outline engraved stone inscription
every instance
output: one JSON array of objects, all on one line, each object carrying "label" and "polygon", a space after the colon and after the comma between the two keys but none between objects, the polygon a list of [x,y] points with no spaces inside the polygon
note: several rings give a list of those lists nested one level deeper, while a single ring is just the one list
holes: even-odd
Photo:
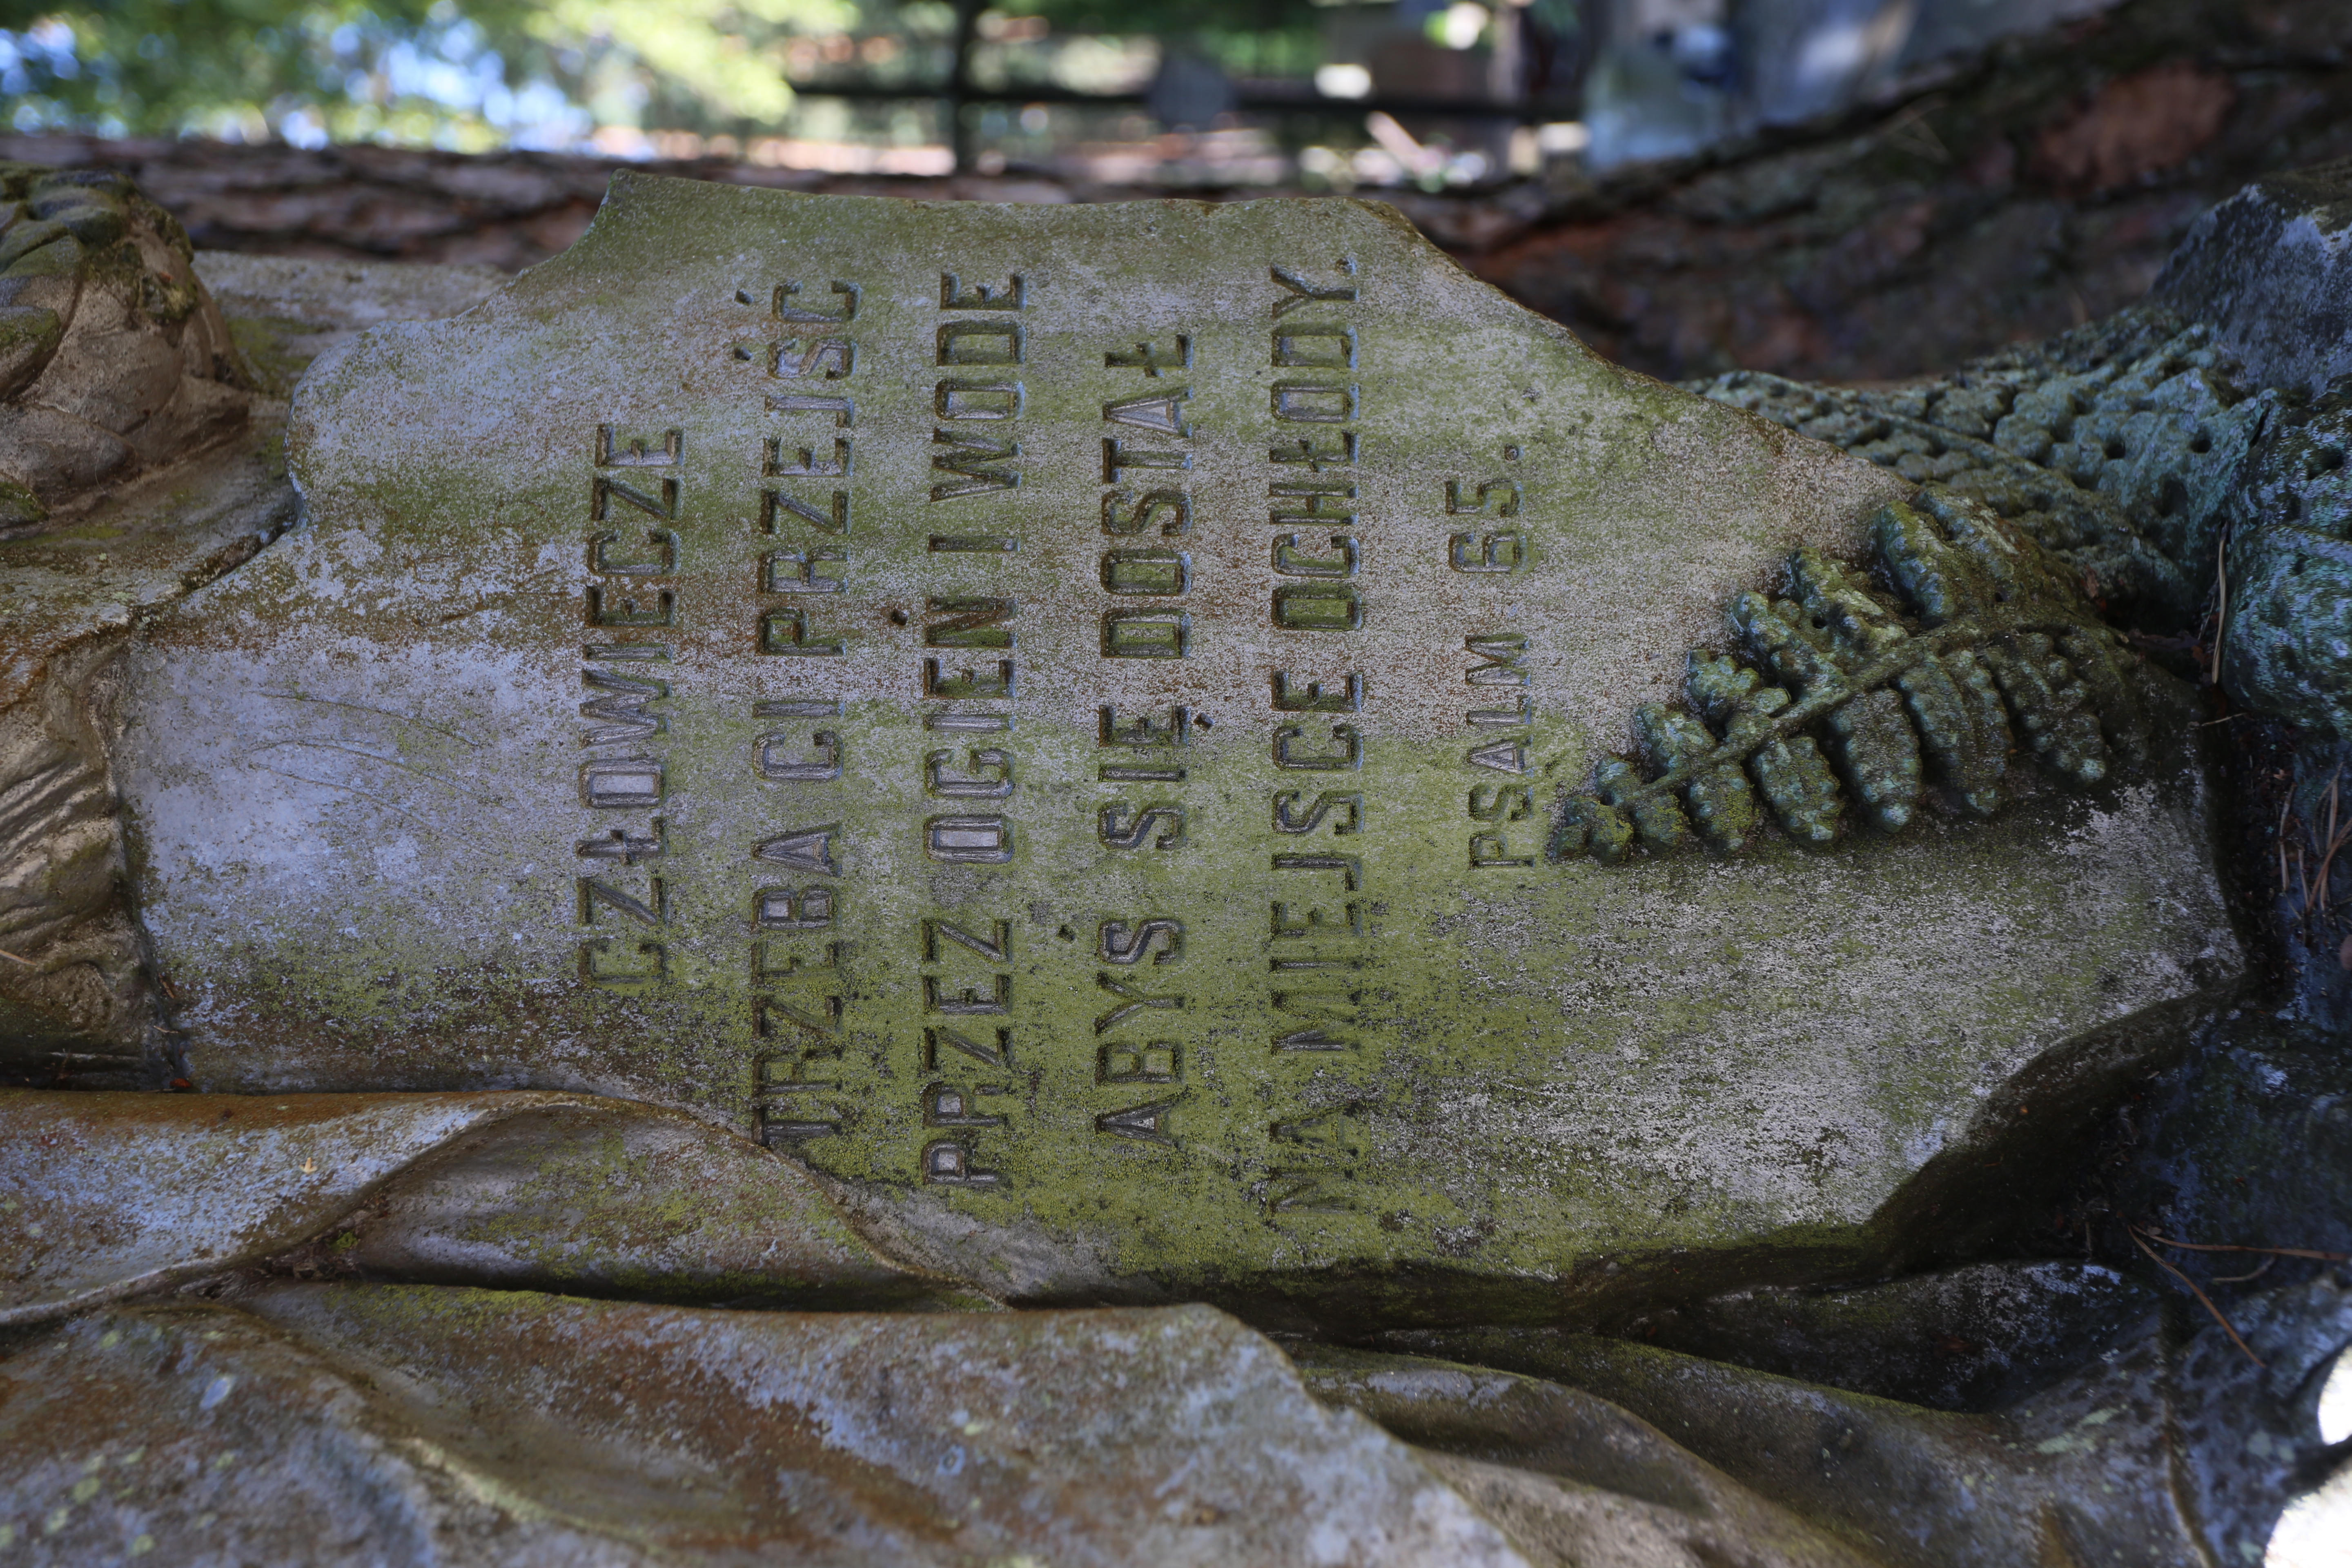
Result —
[{"label": "engraved stone inscription", "polygon": [[[1804,545],[1854,559],[1870,514],[1909,486],[1738,413],[1622,374],[1461,272],[1383,209],[1337,201],[1031,207],[835,198],[659,180],[630,173],[583,242],[461,319],[384,329],[306,382],[289,443],[312,521],[137,637],[123,710],[147,748],[121,785],[143,847],[139,899],[165,968],[205,978],[179,1017],[205,1087],[551,1087],[691,1108],[803,1164],[1006,1296],[1077,1300],[1107,1279],[1196,1297],[1265,1286],[1339,1303],[1376,1276],[1458,1301],[1558,1303],[1601,1269],[1804,1235],[1848,1260],[1911,1183],[1972,1137],[1983,1104],[2085,1039],[2122,1039],[2226,984],[2235,953],[2179,764],[2087,793],[2053,784],[2000,817],[1804,847],[1766,832],[1734,863],[1687,851],[1552,858],[1562,809],[1614,757],[1654,778],[1631,716],[1683,698],[1689,652],[1723,647],[1724,610]],[[332,728],[336,749],[295,770],[280,741]],[[2004,979],[1961,994],[1947,975],[1972,964]],[[224,628],[285,626],[267,646]]]}]

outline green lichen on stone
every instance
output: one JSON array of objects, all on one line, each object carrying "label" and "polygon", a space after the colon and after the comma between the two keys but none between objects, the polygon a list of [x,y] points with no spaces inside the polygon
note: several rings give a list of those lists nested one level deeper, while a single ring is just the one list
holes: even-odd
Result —
[{"label": "green lichen on stone", "polygon": [[2081,786],[2106,777],[2115,753],[2137,754],[2143,725],[2119,665],[2121,648],[2060,563],[1983,506],[1931,487],[1910,501],[1885,506],[1869,523],[1874,563],[1896,593],[1892,596],[1810,547],[1789,558],[1784,594],[1742,593],[1726,617],[1739,657],[1696,649],[1689,655],[1685,691],[1691,710],[1649,703],[1633,715],[1643,767],[1612,757],[1596,765],[1590,791],[1567,801],[1550,847],[1555,860],[1580,847],[1612,864],[1635,842],[1653,851],[1674,850],[1700,837],[1717,853],[1745,846],[1760,817],[1743,767],[1790,837],[1817,847],[1834,839],[1846,794],[1868,825],[1889,834],[1908,826],[1932,780],[1952,810],[1983,818],[2000,806],[2009,751],[2020,742],[2053,773]]},{"label": "green lichen on stone", "polygon": [[0,363],[7,363],[21,356],[45,357],[55,351],[63,335],[63,326],[56,311],[39,307],[0,307]]},{"label": "green lichen on stone", "polygon": [[287,398],[316,353],[315,346],[303,340],[315,334],[305,324],[269,318],[231,316],[226,320],[231,339],[259,389],[274,397]]},{"label": "green lichen on stone", "polygon": [[40,523],[47,515],[47,510],[30,489],[0,475],[0,527],[22,527]]}]

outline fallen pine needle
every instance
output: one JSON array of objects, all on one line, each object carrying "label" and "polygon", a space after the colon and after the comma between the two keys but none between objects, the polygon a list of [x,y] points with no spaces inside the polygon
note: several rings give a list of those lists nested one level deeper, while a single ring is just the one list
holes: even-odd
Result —
[{"label": "fallen pine needle", "polygon": [[2279,819],[2274,835],[2278,857],[2279,873],[2279,897],[2284,900],[2289,890],[2287,873],[2287,842],[2286,828],[2293,797],[2291,791],[2283,798]]},{"label": "fallen pine needle", "polygon": [[2201,1289],[2179,1269],[2157,1255],[2142,1239],[2137,1227],[2126,1225],[2126,1230],[2137,1247],[2154,1262],[2179,1279],[2199,1300],[2242,1353],[2259,1368],[2266,1368],[2266,1364],[2249,1348],[2234,1328]]},{"label": "fallen pine needle", "polygon": [[2211,664],[2211,683],[2218,688],[2226,630],[2228,604],[2228,589],[2226,567],[2227,533],[2225,530],[2217,542],[2217,598],[2213,655]]},{"label": "fallen pine needle", "polygon": [[2352,837],[2352,825],[2338,830],[2338,808],[2342,769],[2340,765],[2332,777],[2328,799],[2327,843],[2318,875],[2318,896],[2320,911],[2325,917],[2331,902],[2330,887],[2333,861],[2347,838]]},{"label": "fallen pine needle", "polygon": [[2329,1252],[2314,1249],[2233,1244],[2196,1244],[2167,1237],[2152,1231],[2138,1232],[2161,1245],[2189,1250],[2210,1252],[2244,1252],[2263,1253],[2327,1261],[2352,1261],[2352,1254]]}]

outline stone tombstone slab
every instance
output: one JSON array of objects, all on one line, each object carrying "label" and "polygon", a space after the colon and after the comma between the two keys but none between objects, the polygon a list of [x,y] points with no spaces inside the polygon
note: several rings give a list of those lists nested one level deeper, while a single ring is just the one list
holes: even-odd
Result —
[{"label": "stone tombstone slab", "polygon": [[1441,1280],[1457,1301],[1540,1302],[1629,1258],[1855,1258],[1890,1199],[2036,1070],[2214,994],[2240,965],[2205,848],[2200,776],[2175,755],[2086,792],[2043,786],[1988,823],[1937,819],[1811,850],[1767,837],[1740,856],[1547,857],[1558,805],[1627,740],[1633,709],[1680,693],[1685,649],[1721,644],[1724,609],[1802,544],[1858,557],[1866,517],[1908,487],[1828,448],[1616,368],[1457,269],[1383,207],[1336,202],[1025,208],[793,195],[625,175],[584,240],[455,321],[385,326],[320,363],[299,390],[290,447],[308,523],[149,631],[126,678],[123,776],[147,920],[200,1086],[218,1089],[551,1087],[682,1105],[802,1159],[909,1247],[1013,1294],[1263,1289],[1370,1301],[1377,1279]]}]

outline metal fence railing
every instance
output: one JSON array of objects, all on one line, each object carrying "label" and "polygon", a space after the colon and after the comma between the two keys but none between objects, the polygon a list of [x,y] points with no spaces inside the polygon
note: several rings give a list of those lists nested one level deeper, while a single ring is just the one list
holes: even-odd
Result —
[{"label": "metal fence railing", "polygon": [[[1187,125],[1202,131],[1222,116],[1315,116],[1360,124],[1370,116],[1504,132],[1561,119],[1574,110],[1574,83],[1544,68],[1559,55],[1557,47],[1537,51],[1538,69],[1513,69],[1472,89],[1385,86],[1373,71],[1354,71],[1358,91],[1329,92],[1318,78],[1229,77],[1214,63],[1188,53],[1166,53],[1152,80],[1119,89],[1083,88],[1046,79],[996,85],[978,79],[973,69],[986,5],[980,0],[958,0],[944,73],[926,80],[866,80],[824,77],[792,81],[797,98],[866,103],[930,103],[936,106],[940,135],[957,172],[974,166],[977,133],[973,110],[988,105],[1143,110],[1164,126]],[[1507,2],[1491,14],[1496,29],[1527,29],[1522,8]]]}]

